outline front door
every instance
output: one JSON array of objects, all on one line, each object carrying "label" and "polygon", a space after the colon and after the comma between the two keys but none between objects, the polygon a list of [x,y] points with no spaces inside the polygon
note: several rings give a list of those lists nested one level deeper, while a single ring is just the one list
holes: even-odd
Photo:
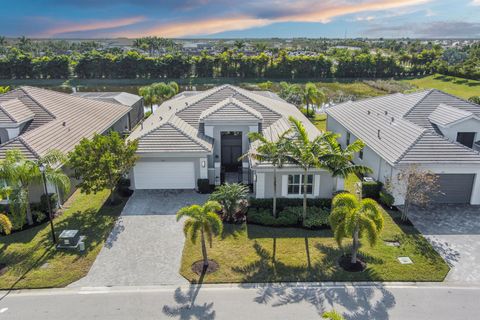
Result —
[{"label": "front door", "polygon": [[226,172],[238,172],[239,168],[241,168],[241,160],[238,159],[242,156],[242,132],[222,132],[221,137],[221,163]]}]

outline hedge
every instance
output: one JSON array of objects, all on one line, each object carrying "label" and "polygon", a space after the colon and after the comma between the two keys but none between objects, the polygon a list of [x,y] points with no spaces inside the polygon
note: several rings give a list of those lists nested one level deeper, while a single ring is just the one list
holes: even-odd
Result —
[{"label": "hedge", "polygon": [[[288,207],[292,207],[303,206],[303,199],[299,198],[277,198],[277,210],[281,211]],[[252,198],[248,201],[251,208],[262,209],[266,209],[273,210],[273,199],[270,198],[266,199],[260,199]],[[307,206],[312,207],[331,208],[331,199],[321,198],[316,198],[312,199],[308,198],[307,201]]]}]

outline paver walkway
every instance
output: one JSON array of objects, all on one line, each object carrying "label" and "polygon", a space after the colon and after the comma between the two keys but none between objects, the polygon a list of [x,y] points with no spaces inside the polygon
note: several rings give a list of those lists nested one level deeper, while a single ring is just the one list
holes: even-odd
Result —
[{"label": "paver walkway", "polygon": [[178,272],[180,264],[184,241],[181,222],[176,222],[175,213],[183,206],[197,203],[201,204],[206,201],[208,195],[202,195],[192,191],[137,190],[128,201],[122,213],[87,276],[70,285],[87,287],[102,286],[131,286],[175,284],[186,284],[187,282]]},{"label": "paver walkway", "polygon": [[415,209],[410,216],[411,220],[419,230],[450,265],[451,269],[446,279],[447,282],[480,284],[480,206],[454,205],[443,205],[423,210]]}]

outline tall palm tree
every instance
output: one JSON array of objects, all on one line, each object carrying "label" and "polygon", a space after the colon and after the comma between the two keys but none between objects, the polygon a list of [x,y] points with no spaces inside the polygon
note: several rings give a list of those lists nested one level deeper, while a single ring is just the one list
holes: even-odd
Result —
[{"label": "tall palm tree", "polygon": [[288,153],[288,142],[287,135],[291,133],[291,130],[287,130],[281,135],[276,138],[278,139],[269,139],[262,134],[257,132],[251,132],[248,136],[254,145],[257,141],[257,146],[241,157],[250,157],[257,161],[270,163],[273,167],[273,216],[277,217],[276,203],[277,201],[277,168],[280,169],[289,160]]},{"label": "tall palm tree", "polygon": [[343,239],[350,236],[353,240],[351,256],[351,263],[356,265],[358,250],[360,246],[360,236],[366,236],[370,245],[375,245],[383,228],[383,217],[378,205],[374,200],[368,198],[360,200],[356,198],[353,194],[345,193],[336,195],[332,201],[332,211],[329,218],[330,224],[334,233],[335,238],[340,246]]},{"label": "tall palm tree", "polygon": [[308,117],[310,115],[309,111],[310,107],[311,104],[313,110],[313,105],[317,105],[321,104],[325,100],[325,96],[323,92],[317,88],[315,84],[310,82],[306,84],[302,90],[302,101],[306,106],[306,112]]},{"label": "tall palm tree", "polygon": [[151,109],[151,112],[153,112],[153,105],[158,104],[166,100],[171,98],[176,95],[179,91],[179,87],[177,83],[172,81],[167,84],[163,82],[158,83],[154,83],[148,86],[144,86],[139,89],[139,95],[143,97],[145,104],[150,105]]},{"label": "tall palm tree", "polygon": [[322,163],[322,167],[326,169],[331,173],[333,177],[337,178],[339,177],[345,179],[348,175],[353,174],[358,175],[371,173],[372,169],[366,166],[354,164],[352,161],[356,153],[360,152],[364,147],[365,145],[363,141],[358,139],[343,148],[342,147],[338,140],[339,135],[333,135],[325,139],[325,149],[320,159]]},{"label": "tall palm tree", "polygon": [[289,140],[287,147],[288,151],[287,155],[290,161],[294,163],[303,169],[303,174],[304,174],[302,191],[303,195],[303,222],[306,218],[307,204],[307,180],[308,171],[313,168],[322,168],[322,163],[320,160],[321,156],[325,153],[325,140],[330,139],[334,134],[330,132],[323,132],[318,136],[311,140],[302,122],[291,116],[289,119],[290,120],[292,129],[295,135],[294,140]]},{"label": "tall palm tree", "polygon": [[218,202],[214,201],[208,201],[202,206],[198,205],[194,205],[182,208],[177,212],[176,216],[177,222],[183,217],[189,217],[184,223],[184,227],[183,230],[186,237],[190,235],[190,239],[194,244],[200,234],[202,252],[204,269],[205,269],[209,266],[206,244],[207,239],[211,247],[213,237],[221,234],[223,227],[222,222],[216,212],[222,208]]},{"label": "tall palm tree", "polygon": [[10,150],[6,152],[5,159],[0,162],[0,178],[6,181],[11,189],[11,193],[10,200],[12,204],[12,211],[18,215],[26,215],[27,223],[32,226],[33,220],[30,204],[30,186],[35,183],[41,183],[42,175],[39,168],[40,163],[44,164],[46,168],[45,174],[48,182],[49,182],[64,192],[68,193],[70,189],[70,180],[58,166],[63,158],[59,151],[51,151],[37,162],[26,158],[19,150]]}]

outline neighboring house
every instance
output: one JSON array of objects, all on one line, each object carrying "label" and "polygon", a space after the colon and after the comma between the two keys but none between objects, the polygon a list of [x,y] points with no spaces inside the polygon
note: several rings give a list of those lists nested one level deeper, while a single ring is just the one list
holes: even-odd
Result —
[{"label": "neighboring house", "polygon": [[129,93],[123,92],[76,92],[71,94],[72,95],[95,100],[113,103],[124,105],[131,108],[129,115],[129,124],[130,128],[134,128],[139,122],[143,120],[144,116],[144,99],[140,96]]},{"label": "neighboring house", "polygon": [[[211,184],[218,185],[225,182],[242,182],[248,184],[253,184],[256,197],[261,198],[273,197],[273,174],[271,165],[238,159],[251,148],[248,132],[261,132],[268,137],[274,139],[291,127],[287,117],[292,116],[302,121],[312,139],[320,133],[315,127],[297,108],[270,92],[248,91],[228,84],[202,92],[185,92],[164,103],[148,118],[132,132],[129,139],[138,139],[139,144],[138,151],[139,159],[131,174],[132,185],[136,189],[196,189],[198,179],[208,179]],[[278,171],[278,197],[301,197],[302,171],[297,167],[289,165]],[[330,197],[335,189],[334,180],[327,171],[320,169],[312,169],[307,176],[309,197]]]},{"label": "neighboring house", "polygon": [[340,104],[327,109],[327,129],[341,134],[340,142],[344,146],[358,138],[366,142],[366,148],[355,157],[354,163],[368,165],[373,171],[372,178],[382,182],[390,181],[393,185],[396,204],[402,204],[404,200],[398,193],[398,188],[394,187],[399,183],[397,177],[400,170],[410,165],[417,165],[422,169],[437,173],[440,191],[432,200],[437,203],[449,203],[480,204],[480,141],[480,106],[437,90],[429,90],[410,94],[396,94]]},{"label": "neighboring house", "polygon": [[[121,133],[130,130],[129,115],[133,108],[119,104],[100,101],[84,98],[49,90],[25,86],[14,90],[0,96],[0,135],[1,139],[0,152],[0,159],[5,157],[6,150],[18,149],[29,159],[35,160],[54,149],[67,153],[73,150],[82,138],[91,138],[96,133],[105,133],[112,129]],[[31,201],[38,201],[40,196],[43,192],[42,186],[33,186],[31,192]],[[54,189],[48,192],[56,192]]]}]

